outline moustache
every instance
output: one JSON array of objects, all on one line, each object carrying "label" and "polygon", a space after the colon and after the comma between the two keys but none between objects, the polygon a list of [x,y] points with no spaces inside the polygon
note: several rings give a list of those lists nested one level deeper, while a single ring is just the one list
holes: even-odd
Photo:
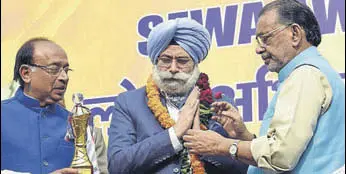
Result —
[{"label": "moustache", "polygon": [[262,60],[264,60],[270,58],[272,56],[268,53],[263,53],[261,56]]},{"label": "moustache", "polygon": [[176,73],[174,74],[169,72],[161,71],[159,74],[160,78],[165,81],[187,81],[191,76],[191,74],[186,73],[182,72]]}]

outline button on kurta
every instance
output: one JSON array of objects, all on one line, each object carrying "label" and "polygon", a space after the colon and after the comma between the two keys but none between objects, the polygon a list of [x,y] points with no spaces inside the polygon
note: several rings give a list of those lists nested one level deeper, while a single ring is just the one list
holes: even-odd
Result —
[{"label": "button on kurta", "polygon": [[173,173],[179,173],[179,169],[178,168],[174,168],[173,171]]}]

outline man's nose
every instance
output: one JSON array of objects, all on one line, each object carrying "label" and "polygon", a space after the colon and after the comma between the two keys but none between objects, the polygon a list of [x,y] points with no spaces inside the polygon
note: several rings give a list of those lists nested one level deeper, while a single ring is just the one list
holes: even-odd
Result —
[{"label": "man's nose", "polygon": [[177,62],[173,60],[169,69],[169,73],[170,72],[173,74],[180,72],[179,71],[177,64]]},{"label": "man's nose", "polygon": [[262,54],[266,49],[263,47],[259,45],[257,46],[255,52],[256,50],[256,54]]},{"label": "man's nose", "polygon": [[58,81],[59,80],[67,82],[69,79],[69,77],[66,71],[64,70],[62,70],[59,75],[58,77]]}]

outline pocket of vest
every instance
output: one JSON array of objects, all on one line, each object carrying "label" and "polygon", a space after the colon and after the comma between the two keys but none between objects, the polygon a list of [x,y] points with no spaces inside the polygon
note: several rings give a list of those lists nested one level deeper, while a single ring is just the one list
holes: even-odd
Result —
[{"label": "pocket of vest", "polygon": [[60,141],[60,142],[58,146],[56,156],[57,154],[57,158],[62,159],[64,159],[64,166],[69,166],[71,164],[74,153],[74,143],[72,142],[68,142],[64,140]]}]

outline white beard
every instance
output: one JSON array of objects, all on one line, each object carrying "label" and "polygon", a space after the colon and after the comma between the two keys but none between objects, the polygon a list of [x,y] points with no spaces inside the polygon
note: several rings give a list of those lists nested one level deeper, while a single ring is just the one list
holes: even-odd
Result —
[{"label": "white beard", "polygon": [[173,74],[168,71],[161,71],[156,67],[158,66],[154,65],[153,70],[153,79],[158,87],[160,89],[169,95],[176,95],[183,96],[186,94],[193,88],[197,81],[199,77],[200,73],[198,66],[195,66],[193,70],[189,73],[180,72],[175,74]]}]

